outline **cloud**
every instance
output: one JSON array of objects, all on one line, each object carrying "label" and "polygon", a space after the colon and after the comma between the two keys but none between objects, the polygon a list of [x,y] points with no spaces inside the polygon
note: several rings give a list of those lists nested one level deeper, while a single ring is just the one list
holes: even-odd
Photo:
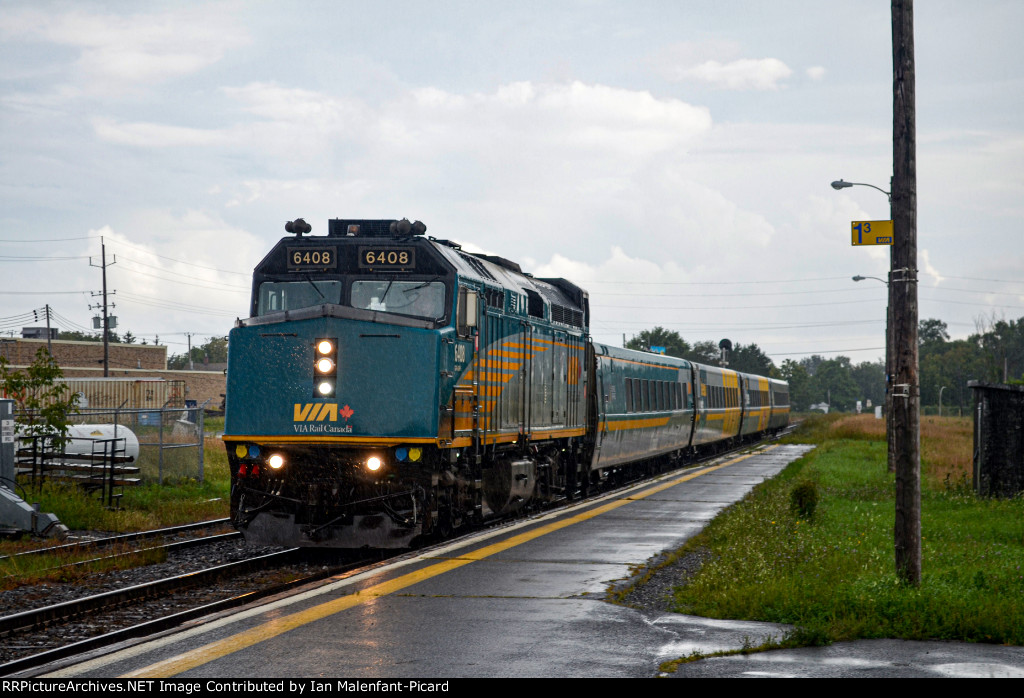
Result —
[{"label": "cloud", "polygon": [[740,59],[724,64],[712,59],[680,71],[680,78],[694,80],[708,84],[718,89],[733,90],[778,90],[781,82],[792,74],[792,70],[782,61],[772,58],[762,59]]},{"label": "cloud", "polygon": [[934,278],[934,285],[937,286],[943,282],[945,278],[931,262],[928,248],[920,250],[920,260],[923,273]]},{"label": "cloud", "polygon": [[826,73],[826,69],[821,66],[815,66],[806,69],[806,74],[810,79],[815,81],[819,81],[823,79]]},{"label": "cloud", "polygon": [[224,141],[224,135],[215,130],[207,130],[152,123],[117,123],[109,119],[95,118],[93,122],[93,129],[99,139],[121,145],[161,148],[183,146],[204,146]]},{"label": "cloud", "polygon": [[219,61],[230,51],[249,42],[249,37],[232,16],[232,5],[221,3],[207,6],[186,8],[165,12],[142,13],[125,16],[76,10],[61,13],[48,9],[27,9],[6,13],[0,21],[0,34],[5,41],[23,43],[44,42],[78,49],[76,67],[83,77],[92,80],[93,89],[114,90],[119,84],[160,82],[196,72]]},{"label": "cloud", "polygon": [[[167,210],[138,210],[124,226],[113,227],[109,225],[89,231],[90,236],[103,235],[108,261],[117,258],[108,271],[109,286],[115,288],[120,326],[140,336],[198,330],[197,324],[219,326],[217,333],[225,334],[231,318],[247,314],[249,287],[248,270],[252,261],[265,253],[266,242],[206,212],[190,209],[175,215]],[[122,230],[147,230],[145,241]],[[98,248],[98,240],[90,243],[92,248]],[[219,319],[211,322],[208,315]]]}]

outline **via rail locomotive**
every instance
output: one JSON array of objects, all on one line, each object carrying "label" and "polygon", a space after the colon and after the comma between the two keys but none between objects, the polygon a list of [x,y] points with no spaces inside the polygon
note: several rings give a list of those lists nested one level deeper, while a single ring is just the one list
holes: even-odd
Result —
[{"label": "via rail locomotive", "polygon": [[535,278],[507,258],[466,252],[455,242],[427,237],[422,222],[330,219],[327,236],[310,236],[310,226],[299,218],[285,226],[295,237],[282,238],[254,270],[250,313],[229,334],[225,438],[231,470],[231,517],[248,541],[264,544],[345,548],[405,548],[428,536],[445,536],[461,526],[577,495],[604,483],[681,463],[697,452],[783,428],[790,418],[787,383],[660,355],[601,345],[589,339],[589,293],[567,280]]}]

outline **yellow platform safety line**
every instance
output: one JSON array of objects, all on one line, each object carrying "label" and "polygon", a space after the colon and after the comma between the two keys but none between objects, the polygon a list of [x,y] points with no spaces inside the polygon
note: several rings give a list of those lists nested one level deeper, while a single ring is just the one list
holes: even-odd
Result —
[{"label": "yellow platform safety line", "polygon": [[640,500],[687,481],[723,468],[775,448],[775,444],[757,452],[743,455],[721,464],[702,469],[631,495],[615,500],[568,518],[550,523],[500,542],[485,546],[453,559],[443,560],[423,569],[400,576],[346,596],[285,616],[276,618],[233,636],[216,641],[123,675],[118,678],[165,678],[174,676],[313,622],[404,589],[426,580],[523,544],[548,534],[591,519],[632,502]]}]

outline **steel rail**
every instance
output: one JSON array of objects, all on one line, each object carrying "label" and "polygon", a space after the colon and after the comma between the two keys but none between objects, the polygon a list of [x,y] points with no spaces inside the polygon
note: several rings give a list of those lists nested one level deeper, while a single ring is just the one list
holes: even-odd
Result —
[{"label": "steel rail", "polygon": [[48,554],[58,554],[112,546],[121,543],[175,535],[205,528],[209,528],[220,525],[230,525],[232,521],[228,518],[193,523],[153,530],[130,533],[89,541],[82,541],[22,552],[0,557],[0,561],[15,558],[23,558]]},{"label": "steel rail", "polygon": [[9,676],[87,652],[174,628],[194,619],[222,612],[271,596],[287,592],[302,586],[359,569],[362,562],[322,570],[302,578],[247,592],[225,599],[141,623],[14,660],[0,665],[0,676]]},{"label": "steel rail", "polygon": [[292,548],[282,551],[218,566],[90,596],[74,600],[0,617],[0,636],[47,625],[57,621],[70,620],[86,614],[123,605],[129,602],[153,597],[200,584],[212,582],[229,575],[264,568],[269,564],[278,564],[295,556],[299,548]]}]

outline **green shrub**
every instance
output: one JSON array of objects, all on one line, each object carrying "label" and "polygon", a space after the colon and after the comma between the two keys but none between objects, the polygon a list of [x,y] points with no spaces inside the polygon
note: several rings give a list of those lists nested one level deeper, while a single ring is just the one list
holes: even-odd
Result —
[{"label": "green shrub", "polygon": [[792,511],[800,518],[807,520],[813,519],[814,515],[819,499],[818,489],[816,483],[810,480],[804,480],[797,484],[790,493],[790,506]]}]

